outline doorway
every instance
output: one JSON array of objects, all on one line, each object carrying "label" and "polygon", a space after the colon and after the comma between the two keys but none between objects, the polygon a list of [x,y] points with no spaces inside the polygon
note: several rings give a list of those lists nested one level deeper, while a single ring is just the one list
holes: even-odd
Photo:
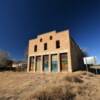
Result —
[{"label": "doorway", "polygon": [[53,54],[52,56],[51,54],[51,72],[58,72],[58,65],[57,54]]},{"label": "doorway", "polygon": [[67,53],[61,53],[60,56],[60,70],[63,71],[67,71],[68,69],[68,58]]},{"label": "doorway", "polygon": [[49,56],[48,55],[44,55],[43,58],[43,68],[44,72],[48,72],[49,70]]},{"label": "doorway", "polygon": [[41,56],[36,56],[36,66],[35,71],[40,72],[41,70],[41,63],[42,65],[41,60]]},{"label": "doorway", "polygon": [[29,71],[34,71],[34,57],[30,57],[30,64]]}]

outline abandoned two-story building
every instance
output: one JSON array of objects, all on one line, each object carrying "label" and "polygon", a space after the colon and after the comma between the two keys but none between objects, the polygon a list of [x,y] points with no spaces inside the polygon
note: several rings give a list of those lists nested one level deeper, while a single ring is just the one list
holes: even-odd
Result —
[{"label": "abandoned two-story building", "polygon": [[40,35],[37,36],[37,38],[30,40],[29,40],[28,57],[28,64],[27,71],[30,72],[71,72],[80,68],[82,64],[82,54],[81,50],[74,40],[72,38],[70,35],[69,30],[65,30],[65,31],[58,32],[54,31],[50,32]]}]

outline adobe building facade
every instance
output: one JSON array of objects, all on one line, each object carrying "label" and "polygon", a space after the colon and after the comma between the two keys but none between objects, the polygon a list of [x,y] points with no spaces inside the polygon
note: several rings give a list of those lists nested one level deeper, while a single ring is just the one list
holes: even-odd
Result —
[{"label": "adobe building facade", "polygon": [[40,35],[38,35],[36,39],[29,40],[28,57],[28,63],[27,72],[71,72],[75,70],[79,69],[82,64],[82,53],[80,48],[79,47],[71,37],[69,31],[70,30],[66,30],[64,31],[58,32],[54,31],[50,32]]}]

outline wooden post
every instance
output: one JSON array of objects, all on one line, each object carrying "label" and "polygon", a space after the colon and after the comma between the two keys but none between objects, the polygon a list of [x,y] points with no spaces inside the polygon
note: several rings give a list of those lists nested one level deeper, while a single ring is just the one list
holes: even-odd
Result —
[{"label": "wooden post", "polygon": [[86,63],[86,67],[87,73],[88,75],[88,69],[87,60],[85,58]]},{"label": "wooden post", "polygon": [[43,55],[41,55],[41,72],[43,72]]},{"label": "wooden post", "polygon": [[34,56],[34,72],[36,72],[36,56]]},{"label": "wooden post", "polygon": [[97,67],[96,69],[96,74],[98,74]]},{"label": "wooden post", "polygon": [[58,55],[58,72],[60,72],[60,61],[59,52]]},{"label": "wooden post", "polygon": [[49,72],[51,72],[51,54],[49,54]]},{"label": "wooden post", "polygon": [[27,68],[27,72],[29,72],[29,71],[30,67],[29,69],[30,65],[30,57],[28,57]]},{"label": "wooden post", "polygon": [[34,56],[34,73],[36,69],[36,56]]}]

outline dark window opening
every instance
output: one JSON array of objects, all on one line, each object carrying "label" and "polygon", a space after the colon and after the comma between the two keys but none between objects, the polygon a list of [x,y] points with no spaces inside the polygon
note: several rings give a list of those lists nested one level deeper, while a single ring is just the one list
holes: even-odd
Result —
[{"label": "dark window opening", "polygon": [[41,37],[40,42],[42,42],[42,38]]},{"label": "dark window opening", "polygon": [[47,43],[44,43],[44,50],[47,50]]},{"label": "dark window opening", "polygon": [[52,40],[52,38],[54,37],[50,36],[50,40]]},{"label": "dark window opening", "polygon": [[58,39],[56,42],[56,48],[60,48],[60,41]]},{"label": "dark window opening", "polygon": [[37,45],[35,45],[34,48],[34,52],[37,52]]}]

